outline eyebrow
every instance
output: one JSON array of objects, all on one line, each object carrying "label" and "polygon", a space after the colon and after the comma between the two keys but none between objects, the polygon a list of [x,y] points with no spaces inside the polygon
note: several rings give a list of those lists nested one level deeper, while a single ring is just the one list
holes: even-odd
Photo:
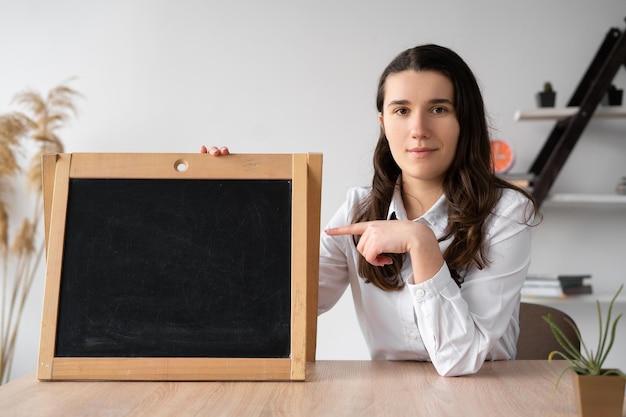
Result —
[{"label": "eyebrow", "polygon": [[[429,104],[449,104],[454,106],[454,104],[451,100],[444,98],[436,98],[428,101]],[[406,105],[410,104],[410,101],[405,99],[401,99],[397,100],[391,100],[387,106],[388,107],[396,105]]]}]

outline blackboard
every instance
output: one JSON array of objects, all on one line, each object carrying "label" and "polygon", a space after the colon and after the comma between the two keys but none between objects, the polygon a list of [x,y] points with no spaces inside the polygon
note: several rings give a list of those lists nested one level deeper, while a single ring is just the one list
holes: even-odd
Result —
[{"label": "blackboard", "polygon": [[70,183],[61,282],[61,292],[55,354],[60,357],[88,356],[99,357],[158,357],[172,355],[182,357],[290,357],[290,336],[291,182],[284,180],[175,180],[71,179]]},{"label": "blackboard", "polygon": [[154,154],[60,154],[45,165],[44,187],[53,187],[53,192],[46,193],[47,265],[38,379],[191,379],[305,379],[305,357],[309,357],[312,303],[312,280],[318,280],[312,265],[319,251],[311,246],[311,223],[319,225],[319,187],[311,186],[311,178],[321,174],[321,155],[318,159],[305,155],[234,155],[219,159],[204,155]]}]

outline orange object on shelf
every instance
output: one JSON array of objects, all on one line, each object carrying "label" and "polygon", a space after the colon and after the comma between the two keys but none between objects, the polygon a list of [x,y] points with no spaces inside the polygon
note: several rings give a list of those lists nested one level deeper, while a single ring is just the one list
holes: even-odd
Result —
[{"label": "orange object on shelf", "polygon": [[514,162],[514,153],[512,148],[506,141],[498,139],[493,139],[491,143],[492,161],[495,173],[499,174],[507,172],[512,166]]}]

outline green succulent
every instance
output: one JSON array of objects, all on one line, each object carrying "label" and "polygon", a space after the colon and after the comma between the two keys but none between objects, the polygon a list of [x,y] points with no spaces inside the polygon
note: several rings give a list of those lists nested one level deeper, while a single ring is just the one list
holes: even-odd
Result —
[{"label": "green succulent", "polygon": [[598,345],[595,351],[588,349],[577,327],[571,320],[567,320],[569,325],[573,328],[580,342],[580,350],[576,346],[555,323],[551,315],[543,316],[543,318],[548,324],[557,341],[562,346],[562,351],[552,351],[547,358],[551,361],[556,355],[566,360],[570,364],[561,373],[558,378],[556,383],[555,390],[558,385],[562,377],[569,369],[581,375],[616,375],[626,378],[626,376],[622,371],[615,369],[604,369],[603,366],[606,359],[614,344],[617,326],[623,314],[619,314],[613,321],[612,319],[613,307],[616,300],[623,288],[623,283],[610,301],[607,313],[606,321],[603,320],[602,311],[599,300],[596,301],[599,334]]}]

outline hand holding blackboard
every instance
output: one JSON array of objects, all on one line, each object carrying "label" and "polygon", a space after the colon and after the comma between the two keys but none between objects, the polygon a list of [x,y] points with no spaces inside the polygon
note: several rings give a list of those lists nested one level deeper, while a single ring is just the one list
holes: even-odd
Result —
[{"label": "hand holding blackboard", "polygon": [[202,145],[200,149],[200,153],[208,153],[213,156],[227,155],[230,153],[228,148],[227,147],[223,147],[211,146],[208,148],[204,145]]}]

